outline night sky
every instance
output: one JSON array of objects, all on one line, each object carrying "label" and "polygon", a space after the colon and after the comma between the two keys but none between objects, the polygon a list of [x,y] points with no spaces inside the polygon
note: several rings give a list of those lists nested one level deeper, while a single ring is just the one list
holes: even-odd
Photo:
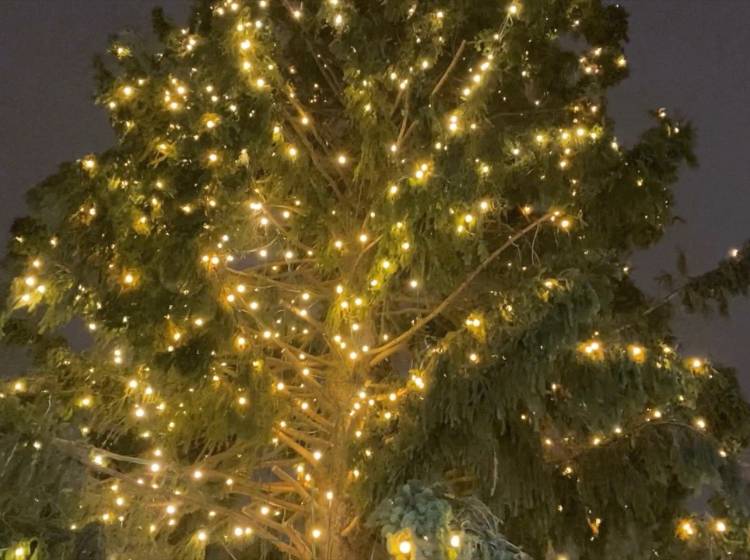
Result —
[{"label": "night sky", "polygon": [[[652,278],[662,270],[673,270],[677,246],[688,252],[691,273],[703,272],[750,235],[750,34],[746,31],[750,15],[750,3],[737,0],[629,0],[622,3],[631,11],[631,42],[626,52],[632,76],[611,95],[611,105],[621,143],[631,143],[648,123],[647,110],[665,106],[670,113],[690,118],[697,127],[700,168],[684,171],[676,188],[679,215],[688,222],[674,227],[659,246],[633,257],[634,273],[643,287],[654,288]],[[1,0],[0,11],[0,242],[4,248],[12,218],[24,213],[24,192],[55,170],[58,163],[108,148],[114,140],[103,111],[93,105],[92,55],[106,49],[108,35],[126,28],[149,32],[151,7],[161,4],[176,21],[185,22],[190,0]],[[731,319],[691,317],[676,322],[684,352],[706,355],[737,367],[747,396],[750,390],[750,302],[735,300]]]}]

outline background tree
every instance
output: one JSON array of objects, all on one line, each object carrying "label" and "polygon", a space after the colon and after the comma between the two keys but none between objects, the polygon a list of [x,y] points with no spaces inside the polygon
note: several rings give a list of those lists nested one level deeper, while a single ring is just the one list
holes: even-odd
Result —
[{"label": "background tree", "polygon": [[[628,278],[630,252],[657,242],[673,220],[671,187],[682,164],[693,163],[691,127],[657,110],[654,124],[632,148],[618,146],[606,109],[606,90],[626,76],[624,10],[593,0],[466,1],[262,0],[197,4],[187,29],[176,28],[155,11],[158,52],[125,35],[112,40],[111,59],[98,61],[98,102],[108,109],[119,140],[113,149],[67,164],[30,193],[31,216],[16,222],[9,251],[7,307],[2,324],[5,343],[26,346],[33,363],[26,375],[9,381],[0,406],[0,500],[8,556],[67,558],[131,558],[458,559],[712,557],[747,558],[745,496],[737,458],[748,440],[748,410],[731,371],[680,354],[668,327],[675,301],[702,310],[745,291],[750,280],[750,247],[735,251],[710,274],[673,280],[665,300],[645,294]],[[690,516],[686,500],[708,484],[716,517]]]}]

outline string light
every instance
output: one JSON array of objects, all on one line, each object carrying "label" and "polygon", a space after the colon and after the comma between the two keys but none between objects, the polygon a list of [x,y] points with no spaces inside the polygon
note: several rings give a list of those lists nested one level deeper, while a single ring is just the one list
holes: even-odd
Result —
[{"label": "string light", "polygon": [[696,529],[692,521],[686,519],[679,522],[677,528],[677,534],[680,539],[684,540],[688,540],[692,538],[696,535]]},{"label": "string light", "polygon": [[[418,362],[415,348],[425,348],[425,356],[459,356],[467,376],[480,369],[467,366],[501,359],[483,341],[501,320],[509,324],[523,319],[524,302],[496,302],[507,294],[463,288],[455,265],[455,286],[440,285],[433,295],[432,262],[424,250],[454,252],[459,242],[466,247],[467,263],[482,255],[477,274],[502,268],[534,274],[537,244],[546,243],[543,227],[557,228],[572,235],[554,234],[555,243],[572,244],[586,238],[588,216],[575,194],[581,191],[578,154],[601,135],[616,152],[620,145],[603,128],[599,107],[582,102],[554,113],[545,104],[546,92],[538,92],[523,111],[531,120],[540,111],[556,122],[519,135],[511,132],[500,158],[485,163],[472,155],[464,161],[472,179],[455,178],[445,162],[476,152],[468,137],[479,138],[490,125],[477,117],[478,92],[495,82],[489,77],[509,65],[495,61],[510,25],[523,25],[521,3],[511,1],[495,42],[476,56],[461,51],[434,85],[430,100],[452,87],[453,106],[435,117],[437,139],[423,141],[428,131],[422,112],[446,105],[442,101],[415,108],[416,90],[442,59],[442,52],[420,46],[409,64],[388,70],[386,89],[394,95],[389,110],[400,119],[395,130],[377,137],[379,156],[376,203],[359,194],[352,208],[338,201],[366,184],[367,154],[349,155],[331,147],[325,129],[338,76],[319,55],[325,79],[303,88],[285,78],[303,70],[293,65],[279,69],[257,29],[267,28],[272,9],[253,23],[237,2],[222,1],[212,8],[213,15],[230,20],[232,72],[242,71],[242,82],[255,101],[275,91],[289,99],[290,115],[267,125],[256,101],[251,104],[215,74],[199,66],[170,77],[125,75],[106,97],[114,120],[129,130],[145,128],[136,111],[158,85],[157,103],[164,125],[147,142],[149,169],[164,175],[171,166],[208,168],[193,185],[142,173],[135,159],[110,163],[108,157],[84,156],[77,172],[90,182],[106,179],[75,215],[77,228],[111,216],[110,191],[128,193],[123,199],[140,200],[128,227],[141,239],[180,239],[184,222],[195,228],[197,279],[171,278],[172,271],[159,271],[158,280],[145,268],[122,270],[121,265],[145,267],[150,255],[139,260],[129,253],[133,235],[106,241],[108,283],[118,284],[118,297],[154,296],[162,283],[174,294],[174,303],[160,308],[159,355],[168,349],[175,364],[196,359],[203,377],[159,387],[164,377],[144,350],[127,346],[141,327],[136,306],[113,306],[105,289],[81,282],[78,296],[92,334],[119,346],[112,350],[127,413],[140,420],[138,436],[163,446],[132,462],[146,497],[208,494],[212,481],[224,479],[225,493],[240,494],[256,480],[244,472],[233,472],[238,482],[214,469],[210,454],[191,459],[207,471],[171,459],[165,443],[185,436],[195,418],[212,411],[204,396],[245,418],[272,397],[291,406],[268,406],[289,417],[275,420],[271,444],[296,459],[277,476],[306,499],[333,501],[333,489],[321,494],[315,485],[329,448],[353,444],[326,440],[331,402],[348,391],[342,382],[332,398],[329,390],[340,369],[366,387],[345,395],[360,462],[378,456],[368,441],[379,423],[395,429],[409,399],[422,399],[436,369]],[[632,371],[665,366],[672,353],[612,340],[605,331],[578,345],[582,364],[613,357],[644,365]],[[506,208],[506,197],[492,184],[504,177],[503,158],[524,177],[544,185],[560,175],[572,194],[560,194],[560,211],[548,212],[533,188],[524,190],[530,203]],[[387,118],[375,93],[384,85],[358,68],[356,81],[346,77],[346,101],[355,104],[362,127]],[[15,283],[17,300],[32,307],[43,293],[57,294],[38,258]],[[629,423],[600,435],[537,437],[551,454],[579,445],[589,448],[628,437]],[[90,372],[86,396],[78,396],[76,415],[110,414],[111,396],[104,393],[108,372]],[[399,348],[412,353],[420,368],[401,378],[379,371],[375,390],[370,374]],[[421,30],[416,45],[449,45],[450,11],[429,13],[430,32]],[[606,60],[612,51],[597,47],[581,58],[581,69],[593,80],[612,65],[627,67],[624,55]],[[354,13],[342,0],[327,0],[326,21],[342,39]],[[266,153],[252,142],[233,146],[227,133],[255,122],[271,145]],[[439,223],[425,219],[414,201],[424,196],[444,213],[447,231],[463,234],[442,242]],[[558,280],[533,281],[538,299],[546,302],[567,292],[570,285],[557,270]],[[204,41],[198,32],[185,29],[180,37],[179,57],[197,61]],[[324,534],[301,509],[294,526],[274,525],[319,540]],[[285,521],[288,507],[278,498],[252,508],[263,517]],[[519,255],[488,259],[488,245],[500,246],[513,223],[522,224],[508,242]],[[536,70],[528,53],[510,65],[533,91]],[[639,423],[671,417],[672,408],[662,402],[662,409],[638,410]],[[87,455],[94,466],[116,469],[117,454],[103,451]],[[472,346],[459,346],[441,332],[440,321],[462,323],[453,335]],[[568,390],[561,382],[544,381],[551,399],[560,399]],[[676,528],[681,539],[698,534],[692,520],[681,520]],[[115,506],[128,509],[144,497],[116,495]],[[177,525],[177,504],[161,502],[171,527]],[[346,464],[352,483],[368,474],[364,466]],[[418,547],[411,539],[401,539],[397,551],[408,556]],[[682,364],[695,373],[709,371],[702,359]],[[463,535],[447,532],[450,548],[461,549]],[[529,410],[520,417],[528,428],[540,423]],[[691,425],[701,432],[710,428],[704,418],[695,416]],[[240,199],[244,215],[235,221],[230,208]],[[329,220],[312,220],[316,206],[324,207]],[[231,533],[238,538],[251,534],[251,529],[235,526]],[[99,317],[117,307],[116,325]],[[210,540],[207,528],[193,534],[200,544]],[[108,524],[120,518],[106,511],[97,515]],[[130,50],[119,45],[114,52],[119,59],[130,55]],[[539,173],[530,166],[541,159],[550,163]],[[728,531],[724,520],[712,523],[716,533]],[[522,232],[534,232],[530,250],[524,243]],[[49,246],[69,248],[62,234]],[[27,391],[24,381],[12,384],[15,394]],[[457,86],[452,73],[464,69],[463,83]],[[93,420],[80,434],[98,434]],[[339,500],[350,500],[349,487],[341,487]],[[304,176],[304,190],[296,190],[295,175]],[[302,9],[288,8],[294,20],[302,19]],[[308,243],[330,225],[330,236]],[[560,472],[574,477],[574,468],[567,464]],[[213,348],[202,346],[221,332]],[[431,300],[454,291],[442,304]],[[321,257],[318,247],[337,249]],[[267,0],[258,0],[260,10],[271,6]],[[224,513],[208,509],[209,520]],[[312,191],[326,183],[325,195]],[[243,198],[232,199],[234,188]]]}]

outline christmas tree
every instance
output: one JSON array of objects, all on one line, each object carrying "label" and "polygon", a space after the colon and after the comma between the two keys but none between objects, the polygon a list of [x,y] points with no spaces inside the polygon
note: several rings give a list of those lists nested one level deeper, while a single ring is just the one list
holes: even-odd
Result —
[{"label": "christmas tree", "polygon": [[708,274],[667,278],[668,296],[647,295],[628,276],[632,251],[655,244],[674,221],[672,188],[681,166],[694,163],[692,127],[657,109],[653,124],[632,147],[619,146],[607,110],[606,90],[626,77],[627,16],[622,8],[595,0],[252,0],[197,3],[187,28],[178,28],[155,10],[156,51],[129,35],[115,37],[109,55],[97,61],[97,102],[108,111],[118,141],[112,149],[67,164],[29,193],[30,216],[16,221],[8,252],[3,342],[28,351],[28,372],[3,382],[0,404],[0,542],[9,558],[117,559],[472,560],[545,559],[750,558],[740,455],[750,439],[750,414],[731,370],[681,353],[669,327],[676,310],[721,310],[750,284],[750,245],[734,251]]}]

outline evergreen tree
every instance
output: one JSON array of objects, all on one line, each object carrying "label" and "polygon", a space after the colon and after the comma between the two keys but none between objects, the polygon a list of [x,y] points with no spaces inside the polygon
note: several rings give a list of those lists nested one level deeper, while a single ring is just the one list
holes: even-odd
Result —
[{"label": "evergreen tree", "polygon": [[[691,126],[655,110],[654,123],[632,147],[619,146],[607,113],[606,91],[626,76],[624,9],[595,0],[257,0],[198,2],[184,30],[154,12],[158,52],[127,35],[114,38],[110,57],[97,61],[99,103],[108,111],[118,140],[113,149],[68,163],[29,193],[31,216],[16,221],[9,249],[7,303],[2,319],[3,341],[27,348],[31,365],[24,376],[5,381],[0,402],[0,538],[9,558],[397,560],[750,558],[739,455],[748,442],[750,414],[731,370],[680,354],[669,323],[680,302],[691,311],[726,305],[750,283],[750,245],[736,251],[708,274],[673,279],[666,299],[643,293],[627,275],[632,251],[655,244],[674,220],[672,186],[682,165],[693,163]],[[710,494],[711,515],[699,504],[692,515],[689,501],[700,489]]]}]

